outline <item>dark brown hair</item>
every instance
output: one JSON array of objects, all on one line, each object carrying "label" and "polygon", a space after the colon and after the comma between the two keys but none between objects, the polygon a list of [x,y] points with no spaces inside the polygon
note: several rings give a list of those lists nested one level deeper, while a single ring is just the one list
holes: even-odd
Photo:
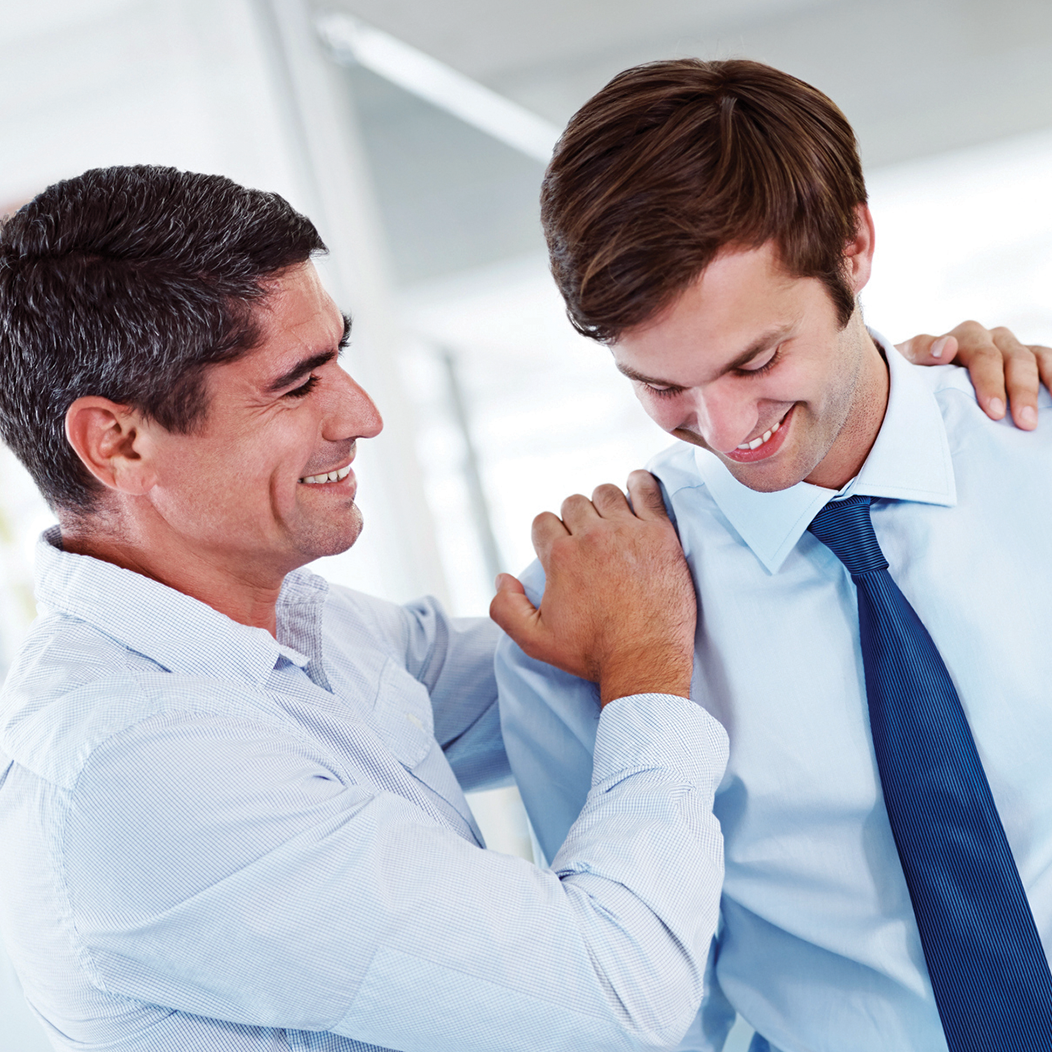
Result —
[{"label": "dark brown hair", "polygon": [[138,409],[170,431],[189,433],[202,422],[207,410],[205,375],[209,367],[238,358],[256,345],[260,331],[252,309],[264,297],[268,277],[325,249],[315,226],[276,194],[241,187],[225,177],[184,172],[164,167],[137,166],[97,169],[52,185],[0,225],[0,436],[20,458],[53,508],[83,514],[93,511],[102,487],[89,473],[65,437],[64,420],[69,404],[82,395],[98,395]]},{"label": "dark brown hair", "polygon": [[606,343],[615,341],[624,331],[651,319],[678,296],[726,246],[755,248],[773,239],[789,275],[818,278],[827,286],[842,327],[854,310],[854,297],[843,273],[844,250],[857,231],[856,207],[867,199],[854,133],[840,109],[817,89],[788,74],[749,60],[712,61],[686,59],[650,63],[622,72],[579,110],[560,139],[542,185],[541,212],[554,276],[566,302],[570,320],[581,333]]}]

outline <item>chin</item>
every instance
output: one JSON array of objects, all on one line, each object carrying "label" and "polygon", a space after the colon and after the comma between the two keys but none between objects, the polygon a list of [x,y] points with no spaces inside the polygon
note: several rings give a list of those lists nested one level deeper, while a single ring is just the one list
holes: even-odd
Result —
[{"label": "chin", "polygon": [[765,470],[764,465],[768,462],[758,462],[752,467],[735,463],[725,458],[720,458],[735,479],[743,485],[757,492],[776,492],[790,488],[805,480],[817,465],[805,464],[775,464],[776,456]]},{"label": "chin", "polygon": [[355,505],[344,521],[327,529],[317,526],[303,535],[297,548],[306,556],[307,561],[341,554],[351,548],[360,536],[363,526],[363,519],[358,509]]},{"label": "chin", "polygon": [[767,477],[757,473],[746,474],[737,472],[732,469],[731,473],[741,484],[757,492],[775,492],[791,488],[803,479],[794,477],[787,478],[780,474]]}]

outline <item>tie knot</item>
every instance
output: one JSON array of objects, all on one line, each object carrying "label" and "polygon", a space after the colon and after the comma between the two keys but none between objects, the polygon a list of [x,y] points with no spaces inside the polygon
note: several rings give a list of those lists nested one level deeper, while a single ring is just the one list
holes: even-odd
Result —
[{"label": "tie knot", "polygon": [[870,519],[870,496],[853,496],[845,500],[828,502],[809,525],[808,530],[830,549],[842,562],[853,577],[868,573],[888,569],[888,562],[884,557],[875,536]]}]

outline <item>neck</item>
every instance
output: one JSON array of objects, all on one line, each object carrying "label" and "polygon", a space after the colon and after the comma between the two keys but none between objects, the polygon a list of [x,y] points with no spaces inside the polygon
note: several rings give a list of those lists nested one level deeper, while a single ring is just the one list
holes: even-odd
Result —
[{"label": "neck", "polygon": [[860,314],[857,310],[844,331],[845,350],[857,364],[856,380],[842,427],[828,452],[805,481],[817,486],[839,490],[860,472],[879,433],[887,407],[890,387],[888,367],[883,355],[865,328]]},{"label": "neck", "polygon": [[217,553],[202,552],[190,547],[177,536],[172,535],[159,542],[134,522],[108,509],[84,518],[71,519],[60,516],[63,549],[76,554],[86,555],[108,562],[144,576],[192,597],[246,626],[263,628],[276,637],[276,604],[286,572],[254,565],[251,575],[240,573]]}]

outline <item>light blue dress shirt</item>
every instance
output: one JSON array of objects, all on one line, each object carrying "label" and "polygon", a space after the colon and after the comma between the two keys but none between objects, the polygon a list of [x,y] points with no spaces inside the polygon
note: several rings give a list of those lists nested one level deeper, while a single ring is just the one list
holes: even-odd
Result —
[{"label": "light blue dress shirt", "polygon": [[[841,562],[805,528],[834,492],[803,483],[778,493],[758,493],[743,486],[709,453],[680,442],[649,465],[664,485],[694,577],[701,607],[692,693],[728,730],[732,750],[715,806],[725,836],[726,870],[719,939],[714,954],[716,980],[685,1049],[721,1048],[735,1009],[759,1032],[753,1048],[803,1052],[935,1052],[946,1048],[907,891],[883,804],[870,734],[858,632],[856,590]],[[1032,435],[990,420],[979,410],[964,370],[915,368],[890,349],[890,402],[878,437],[858,477],[842,492],[874,495],[872,522],[893,576],[932,635],[956,684],[1046,949],[1052,949],[1052,429],[1047,392],[1042,391],[1043,425]],[[510,643],[498,649],[498,679],[507,752],[544,851],[556,852],[587,793],[596,713],[592,686],[529,660]],[[543,578],[534,568],[531,589],[535,597]]]},{"label": "light blue dress shirt", "polygon": [[38,598],[43,608],[7,681],[0,702],[0,928],[29,1000],[58,1048],[130,1052],[272,1052],[276,1050],[459,1052],[647,1049],[674,1045],[698,1009],[705,958],[717,916],[723,849],[710,804],[726,758],[726,734],[704,710],[684,698],[648,694],[614,701],[599,722],[593,791],[550,872],[483,849],[462,790],[506,776],[491,663],[497,629],[486,620],[448,620],[431,600],[402,607],[333,587],[305,571],[288,575],[278,606],[278,640],[156,582],[104,562],[61,551],[53,530],[39,546]]}]

